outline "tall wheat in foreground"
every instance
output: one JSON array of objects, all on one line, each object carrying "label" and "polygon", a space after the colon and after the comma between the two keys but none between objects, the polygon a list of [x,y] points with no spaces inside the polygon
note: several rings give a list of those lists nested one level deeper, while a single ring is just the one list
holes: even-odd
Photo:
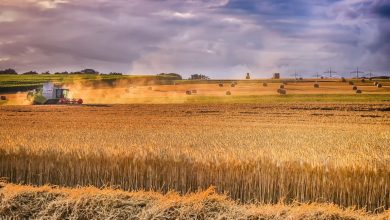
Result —
[{"label": "tall wheat in foreground", "polygon": [[[41,185],[50,184],[73,187],[78,186],[109,186],[129,190],[152,190],[162,192],[173,190],[183,194],[215,186],[218,192],[225,193],[237,201],[266,203],[319,202],[333,203],[345,207],[352,206],[378,212],[388,210],[390,203],[390,147],[389,116],[382,105],[329,105],[325,106],[263,105],[191,105],[187,106],[169,105],[153,106],[131,106],[93,107],[1,107],[0,176],[14,183]],[[376,110],[374,117],[372,111],[366,111],[367,107]]]}]

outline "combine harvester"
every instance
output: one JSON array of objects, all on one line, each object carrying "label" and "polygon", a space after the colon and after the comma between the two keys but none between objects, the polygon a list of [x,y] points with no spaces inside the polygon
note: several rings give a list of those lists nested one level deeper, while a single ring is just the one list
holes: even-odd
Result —
[{"label": "combine harvester", "polygon": [[58,104],[82,104],[83,100],[81,99],[69,98],[69,89],[67,89],[57,85],[55,85],[52,83],[45,83],[42,89],[33,90],[28,93],[27,98],[30,101],[35,105],[40,105],[45,104],[43,105]]}]

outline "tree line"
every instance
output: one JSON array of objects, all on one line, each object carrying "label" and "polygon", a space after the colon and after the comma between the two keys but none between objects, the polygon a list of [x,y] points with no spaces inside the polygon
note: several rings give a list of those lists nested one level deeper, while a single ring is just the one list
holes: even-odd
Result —
[{"label": "tree line", "polygon": [[[202,74],[193,74],[187,79],[190,80],[208,80],[211,78],[207,76]],[[182,80],[183,79],[181,75],[176,73],[161,73],[158,75],[165,76],[169,76],[174,77],[180,80]]]},{"label": "tree line", "polygon": [[[84,70],[72,72],[65,71],[63,72],[57,72],[51,73],[48,71],[40,73],[36,71],[30,71],[19,74],[26,75],[37,75],[39,74],[44,75],[48,75],[52,74],[57,75],[80,74],[90,74],[111,75],[123,75],[123,73],[117,72],[112,72],[107,74],[101,73],[100,72],[93,69],[84,69]],[[211,78],[207,76],[202,74],[193,74],[187,79],[192,80],[208,80]],[[169,76],[175,79],[176,80],[182,80],[183,78],[180,74],[176,73],[161,73],[156,75],[161,76]],[[19,73],[15,70],[11,68],[7,68],[9,69],[0,70],[0,75],[18,75]]]},{"label": "tree line", "polygon": [[[63,72],[57,72],[51,73],[48,71],[40,73],[39,73],[36,71],[31,71],[20,73],[23,75],[39,75],[37,74],[45,75],[56,74],[54,75],[65,74],[94,74],[107,75],[107,74],[102,73],[98,73],[100,72],[93,69],[84,69],[84,70],[72,72],[65,71]],[[6,75],[4,74],[11,75],[15,75],[19,74],[17,71],[11,68],[7,68],[9,69],[0,70],[0,75]],[[116,72],[112,72],[108,74],[109,75],[123,75],[123,73]]]}]

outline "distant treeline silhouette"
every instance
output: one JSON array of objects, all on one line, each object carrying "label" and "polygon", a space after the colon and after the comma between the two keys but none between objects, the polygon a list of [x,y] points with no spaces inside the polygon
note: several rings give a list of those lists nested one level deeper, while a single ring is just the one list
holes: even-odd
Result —
[{"label": "distant treeline silhouette", "polygon": [[[117,72],[111,72],[107,74],[105,73],[100,73],[100,72],[93,69],[84,69],[84,70],[72,72],[65,71],[63,72],[57,72],[51,73],[48,71],[40,73],[36,71],[30,71],[22,73],[19,74],[24,75],[39,75],[37,74],[45,75],[49,75],[51,74],[58,75],[85,74],[105,75],[124,75],[123,73]],[[157,76],[168,76],[173,79],[178,80],[182,80],[182,76],[180,74],[176,73],[159,73],[161,74],[157,74]],[[17,75],[18,73],[17,71],[11,68],[8,69],[0,70],[0,75]]]},{"label": "distant treeline silhouette", "polygon": [[[30,71],[22,73],[20,74],[25,75],[36,75],[40,74],[44,75],[55,74],[55,75],[62,74],[92,74],[111,75],[123,75],[123,73],[116,72],[112,72],[108,74],[100,73],[97,71],[93,69],[84,69],[84,70],[72,72],[65,71],[63,72],[57,72],[51,73],[48,71],[40,73],[39,73],[36,71]],[[13,75],[17,75],[18,73],[17,71],[11,68],[8,69],[0,70],[0,75],[6,75],[4,74]]]}]

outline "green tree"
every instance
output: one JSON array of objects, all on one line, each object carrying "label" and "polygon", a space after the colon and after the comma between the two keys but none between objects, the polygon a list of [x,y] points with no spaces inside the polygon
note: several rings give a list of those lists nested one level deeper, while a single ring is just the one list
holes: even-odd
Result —
[{"label": "green tree", "polygon": [[0,74],[5,74],[16,75],[17,73],[14,69],[8,68],[10,69],[0,70]]},{"label": "green tree", "polygon": [[169,76],[173,78],[175,80],[182,80],[182,76],[180,74],[176,73],[161,73],[157,75],[160,76]]},{"label": "green tree", "polygon": [[35,71],[30,71],[23,73],[23,75],[34,75],[39,74]]}]

